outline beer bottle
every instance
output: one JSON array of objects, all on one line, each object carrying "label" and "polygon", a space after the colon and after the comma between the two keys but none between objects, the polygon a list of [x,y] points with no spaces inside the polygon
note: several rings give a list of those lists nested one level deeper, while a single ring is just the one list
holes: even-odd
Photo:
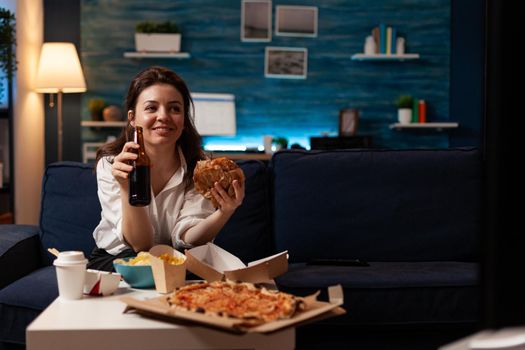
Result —
[{"label": "beer bottle", "polygon": [[133,206],[145,206],[150,204],[151,198],[150,166],[150,161],[145,151],[143,136],[143,130],[141,126],[136,126],[134,130],[134,142],[138,144],[141,147],[135,151],[138,155],[136,160],[132,161],[133,169],[129,176],[129,203]]}]

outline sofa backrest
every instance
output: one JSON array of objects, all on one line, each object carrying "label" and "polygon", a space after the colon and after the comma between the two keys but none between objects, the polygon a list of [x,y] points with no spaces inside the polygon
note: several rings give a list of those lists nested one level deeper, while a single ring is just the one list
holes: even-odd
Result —
[{"label": "sofa backrest", "polygon": [[98,224],[100,220],[101,207],[98,201],[96,176],[93,170],[93,165],[74,162],[61,162],[51,164],[47,167],[43,178],[42,187],[40,220],[41,240],[44,249],[55,248],[60,251],[71,250],[81,250],[88,257],[95,245],[92,234],[94,229]]},{"label": "sofa backrest", "polygon": [[[95,245],[92,234],[100,219],[101,209],[97,194],[97,187],[96,176],[93,170],[93,165],[74,162],[61,162],[48,165],[43,178],[40,221],[41,233],[41,239],[44,249],[54,247],[60,251],[67,250],[82,250],[88,257]],[[240,258],[246,263],[267,256],[272,253],[273,245],[270,220],[269,202],[268,172],[266,165],[259,161],[252,160],[238,161],[246,176],[245,198],[242,205],[238,208],[232,217],[215,239],[215,243]]]},{"label": "sofa backrest", "polygon": [[278,251],[289,249],[290,261],[303,262],[315,258],[356,258],[373,261],[469,261],[477,259],[477,248],[480,232],[481,208],[481,165],[479,153],[476,149],[419,150],[352,150],[308,152],[304,151],[287,151],[276,153],[271,162],[273,184],[274,224],[275,244]]},{"label": "sofa backrest", "polygon": [[236,211],[221,231],[216,237],[214,243],[240,258],[243,262],[247,263],[271,255],[274,246],[272,232],[269,190],[269,177],[267,166],[262,162],[255,160],[242,160],[236,162],[243,170],[246,178],[245,185],[245,197],[242,204]]}]

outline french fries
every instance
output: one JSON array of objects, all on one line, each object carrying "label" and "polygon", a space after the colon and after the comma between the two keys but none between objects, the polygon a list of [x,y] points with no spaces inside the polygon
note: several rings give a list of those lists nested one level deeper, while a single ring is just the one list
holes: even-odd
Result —
[{"label": "french fries", "polygon": [[[151,254],[148,252],[139,252],[137,256],[133,258],[126,261],[122,259],[116,259],[115,262],[119,264],[125,265],[138,266],[151,265]],[[173,256],[167,253],[164,253],[157,257],[163,260],[172,265],[180,265],[186,260],[182,257]]]}]

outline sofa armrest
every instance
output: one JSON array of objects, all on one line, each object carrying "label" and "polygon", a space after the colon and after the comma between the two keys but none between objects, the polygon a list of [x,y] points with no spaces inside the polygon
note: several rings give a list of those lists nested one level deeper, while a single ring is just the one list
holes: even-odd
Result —
[{"label": "sofa armrest", "polygon": [[0,225],[0,289],[35,270],[41,266],[41,254],[39,232],[40,230],[38,226],[28,225]]}]

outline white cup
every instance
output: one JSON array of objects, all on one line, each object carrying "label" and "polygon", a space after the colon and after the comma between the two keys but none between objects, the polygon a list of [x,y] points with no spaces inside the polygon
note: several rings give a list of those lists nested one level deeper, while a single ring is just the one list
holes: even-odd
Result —
[{"label": "white cup", "polygon": [[65,251],[60,253],[53,263],[56,269],[57,278],[60,298],[70,300],[74,300],[81,299],[83,294],[83,289],[85,280],[87,260],[82,251]]}]

